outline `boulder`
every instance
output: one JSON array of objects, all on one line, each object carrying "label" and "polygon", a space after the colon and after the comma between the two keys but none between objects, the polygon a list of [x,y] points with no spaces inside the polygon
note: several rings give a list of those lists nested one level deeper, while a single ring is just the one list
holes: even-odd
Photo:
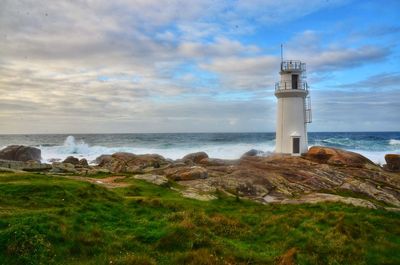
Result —
[{"label": "boulder", "polygon": [[96,164],[100,166],[101,166],[106,163],[109,162],[112,158],[112,156],[107,154],[103,154],[98,157],[93,161],[91,162]]},{"label": "boulder", "polygon": [[34,160],[40,162],[41,158],[41,150],[37,148],[28,146],[18,145],[10,145],[0,151],[0,159],[6,160],[19,161],[25,161]]},{"label": "boulder", "polygon": [[187,167],[173,168],[165,171],[167,178],[177,181],[193,180],[198,179],[204,179],[208,177],[208,173],[207,169],[204,168],[199,166],[194,166],[190,167]]},{"label": "boulder", "polygon": [[39,162],[34,160],[24,161],[1,160],[0,160],[0,167],[2,168],[6,168],[14,170],[34,171],[42,171],[46,170],[51,169],[51,165]]},{"label": "boulder", "polygon": [[72,163],[67,163],[53,162],[52,165],[52,169],[49,171],[52,173],[77,173],[77,170],[75,169],[75,165],[71,164]]},{"label": "boulder", "polygon": [[79,161],[79,165],[83,167],[88,167],[89,165],[87,159],[83,158],[80,160]]},{"label": "boulder", "polygon": [[241,156],[242,158],[252,156],[256,156],[263,153],[262,151],[254,149],[252,149],[248,151]]},{"label": "boulder", "polygon": [[72,156],[68,156],[64,161],[61,162],[64,163],[69,163],[74,165],[78,165],[79,163],[79,159]]},{"label": "boulder", "polygon": [[375,164],[367,158],[357,153],[346,151],[341,149],[326,147],[316,146],[312,146],[305,155],[305,158],[318,163],[322,163],[326,164],[342,166],[359,167],[359,168],[363,167],[367,164]]},{"label": "boulder", "polygon": [[400,154],[386,154],[385,157],[386,164],[385,168],[392,171],[400,171]]},{"label": "boulder", "polygon": [[192,153],[185,156],[181,159],[185,162],[192,162],[197,164],[198,163],[202,160],[209,157],[206,152],[195,152],[197,153]]},{"label": "boulder", "polygon": [[171,163],[163,157],[159,155],[155,154],[137,155],[131,153],[119,152],[120,153],[115,153],[109,157],[103,157],[99,165],[99,166],[107,169],[115,173],[143,173],[145,168],[159,168],[163,165]]}]

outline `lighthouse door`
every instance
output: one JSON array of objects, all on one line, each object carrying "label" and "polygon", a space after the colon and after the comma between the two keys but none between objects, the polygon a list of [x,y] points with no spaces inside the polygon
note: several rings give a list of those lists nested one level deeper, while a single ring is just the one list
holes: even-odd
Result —
[{"label": "lighthouse door", "polygon": [[295,154],[300,154],[300,138],[298,137],[294,137],[292,138],[293,140],[292,153]]}]

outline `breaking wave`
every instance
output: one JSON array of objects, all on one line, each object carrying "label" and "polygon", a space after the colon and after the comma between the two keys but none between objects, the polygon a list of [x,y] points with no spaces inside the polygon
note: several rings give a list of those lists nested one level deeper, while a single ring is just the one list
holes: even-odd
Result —
[{"label": "breaking wave", "polygon": [[394,139],[390,139],[389,142],[390,145],[396,145],[400,146],[400,140]]},{"label": "breaking wave", "polygon": [[218,144],[207,142],[194,146],[189,142],[184,145],[179,145],[171,143],[161,143],[157,146],[129,146],[109,147],[97,145],[92,146],[86,143],[82,140],[76,140],[74,136],[68,136],[64,141],[63,145],[55,146],[47,146],[43,145],[38,147],[42,150],[42,157],[44,162],[49,162],[55,160],[62,160],[69,156],[74,156],[80,158],[85,158],[92,162],[97,157],[103,154],[111,154],[117,152],[128,152],[138,154],[146,154],[155,153],[171,159],[178,159],[190,153],[202,151],[206,152],[211,157],[227,159],[236,159],[251,149],[261,150],[262,152],[267,153],[272,152],[274,149],[275,141],[266,141],[254,144],[252,143],[226,143]]}]

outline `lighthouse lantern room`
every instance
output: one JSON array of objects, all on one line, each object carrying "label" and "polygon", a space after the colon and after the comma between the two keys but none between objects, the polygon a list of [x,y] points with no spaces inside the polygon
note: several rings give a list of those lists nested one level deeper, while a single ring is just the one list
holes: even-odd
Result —
[{"label": "lighthouse lantern room", "polygon": [[275,95],[277,98],[277,116],[276,139],[276,145],[275,152],[284,154],[299,155],[308,151],[307,128],[307,123],[311,123],[312,119],[309,92],[308,86],[306,80],[306,64],[300,61],[292,60],[286,60],[281,62],[280,73],[280,82],[277,82],[275,86]]}]

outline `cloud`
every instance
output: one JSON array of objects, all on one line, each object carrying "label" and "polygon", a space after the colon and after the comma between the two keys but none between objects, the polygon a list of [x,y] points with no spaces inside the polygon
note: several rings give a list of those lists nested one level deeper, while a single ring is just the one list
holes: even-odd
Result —
[{"label": "cloud", "polygon": [[322,9],[339,6],[349,2],[345,0],[327,1],[312,0],[304,1],[283,0],[279,1],[269,0],[238,0],[235,7],[239,16],[249,16],[262,23],[279,23],[292,21]]},{"label": "cloud", "polygon": [[285,58],[296,58],[306,62],[308,65],[311,72],[319,72],[341,70],[356,67],[375,62],[380,62],[386,59],[392,52],[389,47],[374,45],[363,45],[353,48],[349,48],[350,45],[346,45],[346,43],[331,45],[327,47],[323,44],[322,40],[324,37],[323,33],[307,30],[296,35],[293,39],[288,42]]},{"label": "cloud", "polygon": [[312,91],[313,111],[313,123],[310,127],[317,126],[322,131],[369,131],[397,130],[400,123],[400,106],[397,99],[400,98],[400,91],[397,89],[390,90],[376,90],[368,92],[350,91],[337,90],[331,91]]},{"label": "cloud", "polygon": [[395,72],[393,73],[382,73],[375,75],[373,75],[363,80],[361,80],[357,82],[338,85],[335,87],[344,88],[362,88],[366,89],[367,88],[380,90],[390,88],[398,88],[400,83],[400,74],[399,72]]},{"label": "cloud", "polygon": [[[272,91],[274,82],[279,80],[279,59],[269,46],[288,38],[285,52],[287,56],[305,60],[313,73],[317,73],[319,77],[331,71],[339,71],[385,60],[394,48],[370,44],[352,45],[331,43],[325,40],[326,34],[313,30],[305,30],[293,37],[292,24],[298,19],[328,8],[346,5],[348,1],[274,1],[264,0],[234,1],[144,0],[52,1],[6,0],[0,2],[0,124],[0,133],[13,132],[74,132],[181,131],[233,131],[274,130],[274,101]],[[394,73],[380,82],[393,82],[397,80]],[[283,33],[272,36],[271,29]],[[373,87],[373,80],[365,80],[369,85]]]},{"label": "cloud", "polygon": [[233,57],[219,58],[215,59],[209,63],[204,63],[199,66],[203,69],[215,73],[217,73],[224,86],[231,89],[254,90],[264,90],[269,88],[272,89],[274,83],[278,78],[279,60],[277,57],[269,56],[258,56],[256,57]]}]

